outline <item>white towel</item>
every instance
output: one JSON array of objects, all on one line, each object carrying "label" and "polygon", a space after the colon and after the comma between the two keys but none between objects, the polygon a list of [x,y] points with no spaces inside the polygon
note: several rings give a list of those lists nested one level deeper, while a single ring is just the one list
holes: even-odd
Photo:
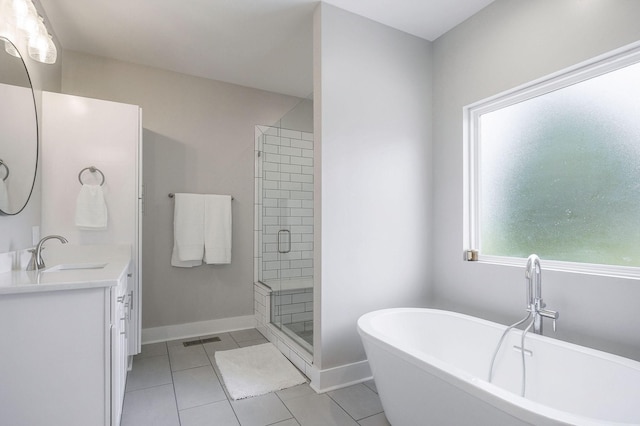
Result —
[{"label": "white towel", "polygon": [[232,197],[227,195],[216,195],[211,194],[205,195],[204,212],[204,234],[205,254],[204,261],[208,264],[227,264],[231,263],[232,225],[232,209],[231,205]]},{"label": "white towel", "polygon": [[174,218],[174,243],[171,262],[172,266],[183,267],[191,267],[201,265],[204,252],[204,196],[197,194],[176,193],[175,195]]},{"label": "white towel", "polygon": [[91,230],[103,230],[107,228],[107,208],[102,187],[99,185],[91,185],[83,184],[77,198],[76,205],[75,223],[80,229]]},{"label": "white towel", "polygon": [[7,186],[5,181],[1,178],[0,179],[0,210],[1,210],[6,213],[12,213],[8,211],[9,207],[9,203]]}]

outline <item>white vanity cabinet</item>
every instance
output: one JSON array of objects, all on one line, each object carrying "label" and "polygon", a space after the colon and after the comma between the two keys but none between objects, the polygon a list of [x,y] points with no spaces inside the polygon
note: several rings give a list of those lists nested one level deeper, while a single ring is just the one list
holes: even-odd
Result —
[{"label": "white vanity cabinet", "polygon": [[127,376],[128,336],[131,315],[130,294],[131,271],[130,246],[123,246],[119,255],[109,260],[104,268],[34,273],[22,271],[0,274],[0,425],[24,426],[119,426]]}]

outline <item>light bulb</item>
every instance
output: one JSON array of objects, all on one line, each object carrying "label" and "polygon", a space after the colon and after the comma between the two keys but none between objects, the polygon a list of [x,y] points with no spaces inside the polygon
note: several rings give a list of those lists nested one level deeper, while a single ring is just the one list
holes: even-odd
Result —
[{"label": "light bulb", "polygon": [[13,0],[13,8],[15,25],[18,30],[24,33],[23,36],[27,39],[32,32],[37,30],[37,13],[34,6],[30,0]]},{"label": "light bulb", "polygon": [[51,64],[55,63],[57,59],[57,49],[48,31],[31,0],[0,0],[0,35],[10,41],[5,43],[5,51],[14,56],[20,57],[19,51],[14,47],[17,45],[22,47],[26,46],[30,57],[37,61],[44,63]]},{"label": "light bulb", "polygon": [[0,22],[0,37],[13,42],[17,39],[16,34],[17,36],[17,32],[14,25],[13,27],[9,22]]},{"label": "light bulb", "polygon": [[44,63],[49,64],[54,64],[57,60],[57,48],[50,34],[47,34],[47,48],[45,57],[43,61]]},{"label": "light bulb", "polygon": [[4,47],[6,52],[11,55],[15,57],[21,58],[20,54],[15,47],[10,41],[6,40],[4,40]]},{"label": "light bulb", "polygon": [[0,36],[5,38],[9,40],[15,40],[16,32],[15,17],[13,9],[13,5],[12,0],[0,0]]},{"label": "light bulb", "polygon": [[39,23],[41,19],[35,10],[35,9],[29,11],[29,13],[23,18],[17,22],[17,27],[24,32],[26,37],[29,38],[33,34],[37,33],[39,29]]},{"label": "light bulb", "polygon": [[26,1],[24,0],[13,0],[10,7],[12,8],[13,14],[13,16],[17,19],[21,19],[25,17],[28,12],[28,6]]},{"label": "light bulb", "polygon": [[55,63],[57,59],[57,50],[51,36],[47,32],[41,33],[29,39],[28,48],[29,56],[33,59],[42,63],[51,64]]}]

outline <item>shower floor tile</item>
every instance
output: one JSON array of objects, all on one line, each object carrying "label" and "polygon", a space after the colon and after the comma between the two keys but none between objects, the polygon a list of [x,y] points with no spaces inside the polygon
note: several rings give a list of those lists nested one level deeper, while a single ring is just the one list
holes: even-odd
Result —
[{"label": "shower floor tile", "polygon": [[[231,349],[252,344],[264,343],[256,329],[218,334],[220,341],[197,346],[181,361],[186,368],[194,358],[190,356],[203,350],[208,355],[209,363],[203,366],[196,366],[175,371],[169,364],[170,353],[185,355],[172,346],[181,346],[182,340],[144,345],[142,354],[135,357],[133,370],[129,373],[121,426],[169,425],[198,426],[238,425],[243,426],[301,426],[314,425],[389,426],[380,404],[374,384],[369,382],[318,395],[306,384],[261,396],[237,401],[230,400],[215,364],[213,354],[218,350]],[[201,356],[195,356],[199,360],[193,364],[203,364]],[[313,331],[305,331],[312,339]]]}]

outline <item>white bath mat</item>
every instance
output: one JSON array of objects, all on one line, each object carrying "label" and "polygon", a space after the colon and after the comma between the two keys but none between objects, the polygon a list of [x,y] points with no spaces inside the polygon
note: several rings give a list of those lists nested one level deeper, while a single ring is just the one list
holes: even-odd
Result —
[{"label": "white bath mat", "polygon": [[248,347],[224,351],[216,351],[215,360],[222,375],[223,380],[232,399],[236,400],[261,395],[307,382],[305,378],[284,356],[272,343],[267,343]]}]

